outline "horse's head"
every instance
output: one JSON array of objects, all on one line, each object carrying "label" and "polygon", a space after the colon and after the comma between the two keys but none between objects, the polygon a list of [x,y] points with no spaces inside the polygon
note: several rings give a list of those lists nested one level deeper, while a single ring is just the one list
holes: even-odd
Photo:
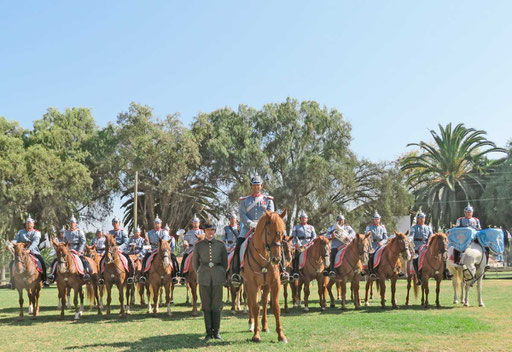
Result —
[{"label": "horse's head", "polygon": [[62,273],[67,272],[69,268],[68,269],[68,264],[67,259],[70,254],[70,250],[69,248],[68,241],[64,242],[58,242],[55,238],[54,240],[53,238],[52,243],[55,249],[58,263],[58,271]]},{"label": "horse's head", "polygon": [[356,234],[354,240],[353,240],[357,248],[360,261],[364,264],[368,264],[367,263],[369,259],[369,253],[371,248],[371,244],[369,238],[370,235],[371,237],[371,233],[367,233],[369,234]]},{"label": "horse's head", "polygon": [[398,251],[399,255],[405,260],[410,260],[411,258],[410,244],[408,240],[407,235],[403,233],[395,231],[395,237],[390,240],[389,243],[392,246],[396,246],[396,251]]},{"label": "horse's head", "polygon": [[91,246],[87,245],[85,247],[85,255],[95,260],[98,255],[97,248],[96,244]]},{"label": "horse's head", "polygon": [[26,248],[31,244],[27,243],[16,243],[13,248],[14,252],[14,262],[15,272],[19,274],[24,273],[27,269],[27,263],[29,258],[28,258],[30,251]]},{"label": "horse's head", "polygon": [[292,242],[292,237],[286,236],[284,236],[283,239],[283,246],[282,246],[284,253],[285,260],[290,263],[292,261],[295,249]]},{"label": "horse's head", "polygon": [[314,239],[313,242],[312,246],[317,246],[319,253],[319,258],[323,259],[324,265],[328,267],[330,264],[330,242],[328,238],[324,236],[321,235]]},{"label": "horse's head", "polygon": [[428,243],[428,247],[433,249],[433,253],[442,255],[444,260],[446,260],[447,259],[448,241],[446,234],[442,233],[436,233],[430,237]]},{"label": "horse's head", "polygon": [[118,250],[118,247],[115,238],[115,236],[109,234],[104,237],[106,237],[105,246],[105,264],[110,264],[114,263],[115,255],[115,254]]},{"label": "horse's head", "polygon": [[164,268],[166,269],[170,267],[171,263],[171,248],[168,241],[161,239],[159,239],[159,247],[158,252],[163,264]]},{"label": "horse's head", "polygon": [[283,219],[286,214],[286,209],[282,214],[266,211],[259,221],[255,232],[262,234],[262,238],[263,244],[266,250],[270,255],[270,261],[272,265],[277,265],[281,261],[282,239],[285,233],[286,229]]}]

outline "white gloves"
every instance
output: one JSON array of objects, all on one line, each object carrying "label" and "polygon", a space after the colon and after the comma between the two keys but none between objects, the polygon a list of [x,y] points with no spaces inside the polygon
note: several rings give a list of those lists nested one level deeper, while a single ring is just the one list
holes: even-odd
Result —
[{"label": "white gloves", "polygon": [[257,224],[258,223],[254,221],[250,221],[249,224],[250,228],[256,228]]}]

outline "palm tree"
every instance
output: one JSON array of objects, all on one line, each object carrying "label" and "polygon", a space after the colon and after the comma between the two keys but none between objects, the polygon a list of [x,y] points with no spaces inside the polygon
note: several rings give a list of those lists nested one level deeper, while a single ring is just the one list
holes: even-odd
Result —
[{"label": "palm tree", "polygon": [[439,133],[433,130],[429,130],[435,142],[431,144],[422,141],[418,143],[411,143],[407,145],[419,147],[419,154],[406,156],[401,162],[401,170],[408,174],[407,182],[415,196],[415,206],[428,212],[431,222],[435,229],[450,226],[461,212],[467,202],[473,202],[480,197],[484,189],[484,179],[496,162],[487,158],[489,153],[506,151],[502,148],[498,148],[495,144],[484,137],[485,131],[466,127],[462,124],[458,124],[454,129],[450,123],[444,127],[439,124]]}]

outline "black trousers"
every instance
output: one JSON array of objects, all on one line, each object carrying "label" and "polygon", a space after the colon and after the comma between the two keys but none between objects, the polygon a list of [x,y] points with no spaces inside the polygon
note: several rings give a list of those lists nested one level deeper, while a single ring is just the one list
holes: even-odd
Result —
[{"label": "black trousers", "polygon": [[232,270],[232,274],[239,274],[240,272],[240,249],[242,245],[245,240],[245,238],[238,237],[240,238],[237,238],[236,244],[231,265]]},{"label": "black trousers", "polygon": [[334,271],[335,265],[335,258],[339,248],[332,248],[330,254],[330,262],[329,271]]}]

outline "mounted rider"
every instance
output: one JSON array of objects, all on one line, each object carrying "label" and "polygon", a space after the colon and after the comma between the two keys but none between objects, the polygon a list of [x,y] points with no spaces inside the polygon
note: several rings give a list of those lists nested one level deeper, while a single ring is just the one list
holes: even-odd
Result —
[{"label": "mounted rider", "polygon": [[137,226],[134,231],[134,236],[129,239],[127,248],[126,249],[126,253],[130,255],[138,255],[140,259],[142,259],[144,255],[144,246],[146,241],[144,237],[141,236],[141,229]]},{"label": "mounted rider", "polygon": [[229,216],[229,225],[228,225],[224,227],[224,231],[223,240],[227,249],[230,250],[230,249],[235,247],[237,241],[240,236],[240,229],[237,223],[237,217],[236,213],[232,212]]},{"label": "mounted rider", "polygon": [[[84,275],[83,277],[84,281],[89,281],[92,269],[89,264],[84,255],[84,251],[86,242],[86,238],[84,233],[81,229],[77,227],[77,221],[75,217],[71,216],[69,220],[69,229],[65,231],[65,240],[68,244],[69,248],[77,253],[83,265],[84,269]],[[57,274],[57,259],[54,259],[51,266],[51,273],[48,277],[50,283],[54,282],[56,278]]]},{"label": "mounted rider", "polygon": [[162,230],[162,223],[161,219],[157,215],[153,222],[153,229],[147,232],[147,236],[149,243],[151,246],[151,251],[145,253],[142,262],[142,269],[143,271],[139,279],[140,283],[144,284],[146,280],[146,274],[143,269],[146,267],[146,263],[153,251],[158,250],[159,246],[161,240],[169,241],[171,249],[171,259],[173,263],[172,280],[173,284],[176,284],[178,282],[177,277],[177,268],[179,267],[176,258],[174,254],[175,246],[175,240],[164,227]]},{"label": "mounted rider", "polygon": [[327,235],[325,236],[331,240],[331,251],[330,258],[329,277],[334,278],[337,276],[334,270],[336,254],[340,248],[347,245],[354,239],[356,234],[352,227],[346,224],[344,215],[340,213],[336,219],[336,223],[328,228]]},{"label": "mounted rider", "polygon": [[188,230],[183,236],[183,242],[182,247],[183,255],[181,263],[180,275],[181,277],[180,284],[185,284],[186,280],[184,276],[184,271],[187,257],[193,252],[194,245],[199,239],[199,238],[204,236],[205,234],[204,230],[200,228],[200,220],[195,214],[191,222],[192,222],[192,229]]},{"label": "mounted rider", "polygon": [[[257,225],[257,223],[266,210],[271,212],[275,212],[274,203],[274,198],[271,196],[262,194],[263,182],[262,178],[256,174],[251,178],[250,182],[252,191],[251,195],[240,198],[239,210],[241,225],[240,235],[237,240],[235,248],[234,256],[232,260],[232,275],[231,279],[232,285],[236,286],[241,284],[240,267],[240,249],[246,238],[253,233]],[[284,258],[284,251],[281,251],[283,255],[283,258],[280,263],[281,280],[286,281],[288,280],[288,274],[284,267],[285,263]]]},{"label": "mounted rider", "polygon": [[375,210],[373,217],[373,223],[367,226],[365,230],[365,234],[371,233],[372,247],[373,252],[370,255],[369,264],[368,262],[368,267],[370,274],[370,279],[376,279],[376,274],[373,265],[374,254],[377,249],[386,244],[388,237],[387,231],[385,226],[381,222],[381,217],[379,213]]},{"label": "mounted rider", "polygon": [[97,251],[99,255],[103,255],[105,251],[106,244],[106,237],[105,237],[102,229],[97,229],[96,232],[96,237],[93,238],[91,242],[91,246],[97,245],[96,246],[96,251]]},{"label": "mounted rider", "polygon": [[[298,281],[299,277],[299,258],[301,253],[304,252],[306,246],[315,239],[317,235],[313,226],[308,224],[308,215],[302,210],[299,215],[300,223],[294,227],[291,234],[292,242],[296,249],[292,264],[293,264],[293,279]],[[324,276],[327,276],[328,274],[327,270],[324,270]]]},{"label": "mounted rider", "polygon": [[[127,281],[128,284],[132,284],[134,281],[134,270],[133,263],[129,256],[126,252],[129,240],[128,235],[125,230],[120,227],[120,221],[115,215],[112,222],[113,229],[108,231],[110,235],[114,236],[120,254],[126,258],[128,266]],[[99,286],[104,284],[103,273],[101,273],[98,282]],[[103,257],[100,262],[100,267],[102,267],[102,264],[105,257]]]},{"label": "mounted rider", "polygon": [[[12,241],[13,244],[20,243],[24,243],[28,245],[28,249],[32,255],[38,259],[41,264],[43,273],[41,273],[43,284],[46,285],[47,278],[46,275],[46,265],[40,253],[38,248],[41,237],[40,231],[34,228],[35,220],[31,218],[30,213],[25,222],[25,228],[18,231],[16,236]],[[14,290],[14,283],[13,279],[12,270],[14,264],[14,260],[12,260],[9,266],[11,275],[10,278],[11,286]]]},{"label": "mounted rider", "polygon": [[[419,248],[422,246],[427,244],[429,239],[433,234],[432,228],[428,225],[425,224],[426,215],[420,211],[416,217],[416,224],[410,228],[409,236],[409,241],[414,243],[415,253],[419,254]],[[414,269],[417,274],[417,285],[422,285],[421,273],[418,269],[419,265],[419,257],[413,258],[413,263]]]}]

